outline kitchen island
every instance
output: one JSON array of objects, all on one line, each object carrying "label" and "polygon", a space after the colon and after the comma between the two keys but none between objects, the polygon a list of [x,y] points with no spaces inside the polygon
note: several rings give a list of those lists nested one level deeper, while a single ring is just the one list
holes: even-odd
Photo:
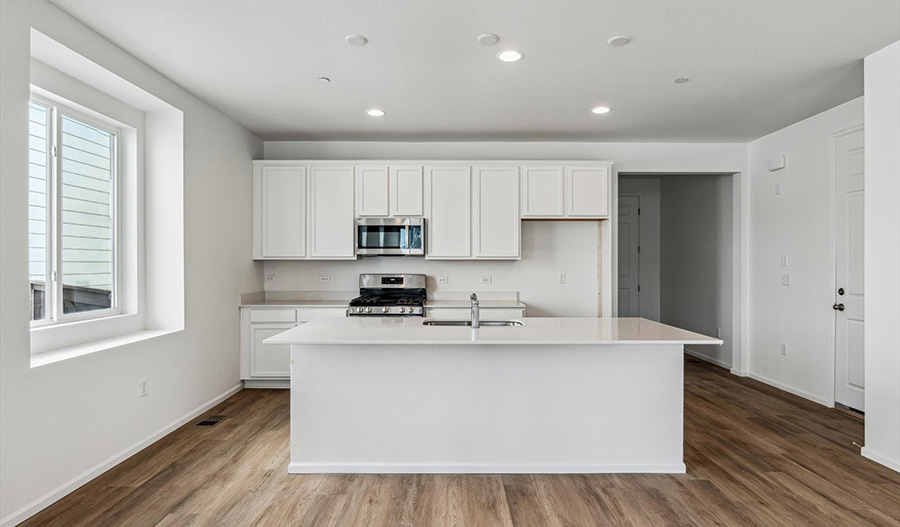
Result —
[{"label": "kitchen island", "polygon": [[428,319],[409,317],[322,318],[266,339],[270,343],[291,344],[291,473],[534,473],[685,472],[682,454],[683,420],[683,345],[722,344],[719,340],[640,318],[523,318],[523,326],[468,328],[424,325]]}]

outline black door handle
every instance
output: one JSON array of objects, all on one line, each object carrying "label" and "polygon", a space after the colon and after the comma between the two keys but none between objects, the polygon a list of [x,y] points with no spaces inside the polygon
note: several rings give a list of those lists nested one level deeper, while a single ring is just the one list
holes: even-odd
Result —
[{"label": "black door handle", "polygon": [[845,308],[844,304],[840,303],[841,304],[836,303],[832,306],[834,310],[843,311],[845,310]]}]

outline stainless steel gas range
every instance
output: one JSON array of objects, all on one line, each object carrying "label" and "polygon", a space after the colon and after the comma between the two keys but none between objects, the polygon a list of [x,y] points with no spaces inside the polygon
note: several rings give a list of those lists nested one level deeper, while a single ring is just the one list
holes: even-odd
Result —
[{"label": "stainless steel gas range", "polygon": [[421,274],[361,274],[359,279],[360,295],[349,302],[348,316],[424,316],[424,308],[426,301],[426,276]]}]

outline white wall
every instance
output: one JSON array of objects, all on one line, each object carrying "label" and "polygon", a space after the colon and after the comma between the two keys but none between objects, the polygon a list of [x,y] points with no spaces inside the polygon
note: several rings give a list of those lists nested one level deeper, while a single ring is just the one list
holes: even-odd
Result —
[{"label": "white wall", "polygon": [[[239,351],[238,294],[261,288],[261,266],[251,262],[251,232],[250,159],[262,157],[262,142],[211,107],[191,95],[45,1],[5,0],[0,5],[0,152],[0,404],[0,514],[3,524],[14,524],[79,485],[116,458],[207,403],[239,386]],[[29,95],[29,35],[31,26],[184,112],[185,288],[185,331],[36,368],[30,368],[27,269],[27,154],[27,106]],[[137,398],[138,381],[149,378],[149,397]]]},{"label": "white wall", "polygon": [[620,174],[619,181],[619,195],[626,194],[639,194],[641,207],[640,224],[640,242],[641,246],[639,275],[641,288],[640,295],[640,316],[660,322],[660,178],[644,176],[627,176]]},{"label": "white wall", "polygon": [[866,323],[865,331],[866,429],[864,455],[900,471],[900,323],[900,205],[900,41],[865,58],[866,186],[865,247],[865,301]]},{"label": "white wall", "polygon": [[[749,278],[750,282],[749,347],[752,353],[749,366],[751,376],[826,405],[833,405],[833,339],[832,335],[834,286],[832,241],[833,173],[832,134],[863,124],[863,98],[858,98],[754,141],[748,145],[750,200],[749,222],[750,240]],[[781,155],[787,156],[787,168],[773,173],[767,170],[768,159]],[[785,270],[791,274],[792,286],[782,286],[780,276]],[[781,267],[781,254],[788,254],[790,266],[786,269]],[[775,182],[781,182],[782,195],[775,195]],[[781,343],[787,344],[787,355],[781,356]]]},{"label": "white wall", "polygon": [[[527,304],[527,316],[555,316],[596,317],[598,310],[596,294],[598,281],[597,222],[522,221],[522,259],[517,261],[434,261],[416,257],[378,257],[362,258],[356,261],[302,262],[269,261],[265,263],[266,275],[275,275],[275,281],[265,283],[266,291],[353,291],[358,289],[358,274],[363,273],[418,273],[428,275],[428,292],[516,291],[520,292],[520,300]],[[558,284],[558,273],[567,273],[566,284]],[[319,283],[319,275],[328,275],[331,279],[329,283]],[[435,283],[438,276],[450,279],[446,285]],[[481,277],[491,277],[491,284],[480,284]]]},{"label": "white wall", "polygon": [[690,348],[691,352],[723,367],[731,368],[733,341],[732,176],[700,175],[668,175],[660,178],[660,246],[659,250],[660,288],[660,322],[715,336],[719,329],[724,344],[720,346],[697,346]]}]

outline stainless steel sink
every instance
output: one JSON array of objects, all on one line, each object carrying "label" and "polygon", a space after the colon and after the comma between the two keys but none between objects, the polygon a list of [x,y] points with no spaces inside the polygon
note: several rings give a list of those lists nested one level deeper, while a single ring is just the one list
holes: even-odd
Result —
[{"label": "stainless steel sink", "polygon": [[[431,326],[459,326],[457,327],[471,326],[472,324],[470,320],[425,320],[422,325]],[[507,327],[514,326],[522,326],[523,322],[516,320],[480,320],[480,326],[485,327],[494,327],[503,326]]]}]

